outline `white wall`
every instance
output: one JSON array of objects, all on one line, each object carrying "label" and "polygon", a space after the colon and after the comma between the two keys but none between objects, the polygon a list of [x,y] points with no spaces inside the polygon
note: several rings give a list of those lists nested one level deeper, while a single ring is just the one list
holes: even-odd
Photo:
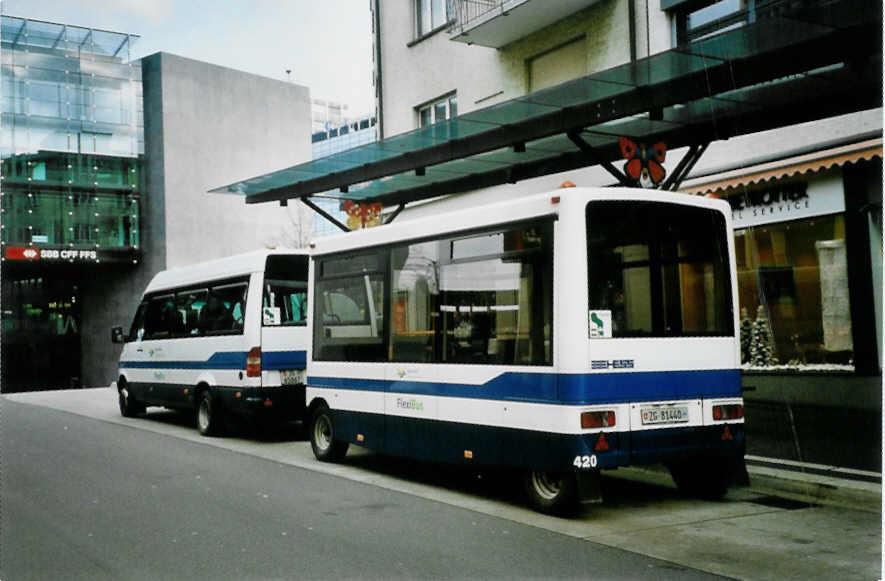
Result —
[{"label": "white wall", "polygon": [[164,239],[145,252],[165,252],[164,269],[255,249],[281,241],[284,230],[290,229],[287,209],[271,203],[247,205],[241,196],[206,193],[210,189],[294,165],[310,159],[311,108],[309,90],[303,86],[262,77],[165,53],[158,53],[144,58],[145,94],[158,90],[161,98],[158,110],[145,113],[156,117],[146,128],[150,162],[149,204],[164,204],[146,227],[165,227]]}]

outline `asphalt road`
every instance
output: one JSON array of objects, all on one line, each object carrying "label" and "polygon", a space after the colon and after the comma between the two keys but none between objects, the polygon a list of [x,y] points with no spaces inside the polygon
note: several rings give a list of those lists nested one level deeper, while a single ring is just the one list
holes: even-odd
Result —
[{"label": "asphalt road", "polygon": [[309,444],[287,430],[268,435],[240,429],[224,438],[202,438],[195,430],[193,417],[152,408],[144,418],[122,418],[117,409],[115,391],[98,389],[0,395],[0,580],[37,579],[500,578],[685,579],[723,577],[782,581],[814,579],[867,580],[881,577],[881,515],[878,503],[867,510],[806,505],[770,496],[766,491],[735,489],[717,503],[678,496],[666,474],[619,470],[603,477],[604,504],[589,507],[572,519],[545,516],[527,509],[505,474],[458,471],[434,465],[386,458],[353,447],[342,464],[319,463],[312,457]]},{"label": "asphalt road", "polygon": [[200,443],[181,440],[168,435],[101,422],[53,410],[5,401],[2,408],[2,543],[0,570],[3,581],[71,579],[289,579],[474,578],[710,579],[719,577],[670,563],[441,503]]}]

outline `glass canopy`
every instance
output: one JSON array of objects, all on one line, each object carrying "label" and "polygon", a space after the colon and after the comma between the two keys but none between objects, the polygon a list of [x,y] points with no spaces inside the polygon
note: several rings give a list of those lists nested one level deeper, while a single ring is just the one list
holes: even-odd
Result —
[{"label": "glass canopy", "polygon": [[[810,2],[798,9],[786,5],[783,14],[658,54],[452,118],[430,126],[212,190],[216,193],[240,193],[251,203],[317,196],[397,204],[573,169],[619,158],[618,138],[622,136],[646,143],[665,141],[670,149],[881,106],[882,5],[862,0],[837,0],[828,3]],[[596,152],[589,156],[568,136],[577,135]]]}]

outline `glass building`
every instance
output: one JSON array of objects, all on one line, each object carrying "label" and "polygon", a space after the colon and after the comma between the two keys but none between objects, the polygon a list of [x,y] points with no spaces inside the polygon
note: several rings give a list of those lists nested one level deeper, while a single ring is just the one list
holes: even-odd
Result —
[{"label": "glass building", "polygon": [[2,245],[2,291],[3,391],[13,391],[39,381],[59,388],[79,385],[80,335],[84,286],[112,270],[129,269],[139,261],[139,229],[144,141],[141,64],[129,58],[136,35],[2,16],[2,66],[0,152],[2,159],[2,185],[0,189],[0,241]]},{"label": "glass building", "polygon": [[[315,113],[313,131],[311,139],[312,145],[312,158],[316,159],[353,148],[377,140],[376,116],[370,116],[349,120],[343,120],[338,124],[333,124],[327,120],[318,119]],[[332,197],[324,198],[318,196],[313,200],[318,206],[342,223],[347,223],[347,214],[341,209],[339,200]],[[342,233],[339,229],[320,215],[316,215],[313,233],[316,237]]]}]

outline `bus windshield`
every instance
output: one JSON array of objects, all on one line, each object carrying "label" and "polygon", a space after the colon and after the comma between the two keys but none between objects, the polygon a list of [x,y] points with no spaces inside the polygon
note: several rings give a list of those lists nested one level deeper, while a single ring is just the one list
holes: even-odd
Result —
[{"label": "bus windshield", "polygon": [[586,212],[588,249],[589,310],[610,310],[614,337],[733,336],[734,330],[725,219],[721,213],[710,209],[658,202],[634,201],[593,201],[588,204]]}]

